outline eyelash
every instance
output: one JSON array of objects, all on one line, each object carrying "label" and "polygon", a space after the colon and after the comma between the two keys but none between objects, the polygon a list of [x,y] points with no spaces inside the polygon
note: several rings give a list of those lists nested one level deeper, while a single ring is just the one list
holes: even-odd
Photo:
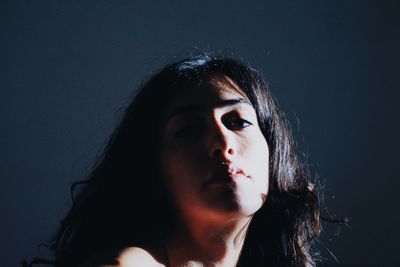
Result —
[{"label": "eyelash", "polygon": [[[234,118],[233,122],[236,123],[240,123],[242,124],[238,126],[238,125],[233,126],[235,130],[236,129],[240,129],[240,130],[253,125],[252,123],[242,118],[238,117],[237,117],[235,118]],[[230,124],[232,121],[229,121]],[[232,125],[229,126],[232,127],[232,126]],[[244,124],[246,125],[243,125]]]}]

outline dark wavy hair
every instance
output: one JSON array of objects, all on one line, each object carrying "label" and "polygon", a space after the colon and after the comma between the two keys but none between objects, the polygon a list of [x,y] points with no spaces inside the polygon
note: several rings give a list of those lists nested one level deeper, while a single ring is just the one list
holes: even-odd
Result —
[{"label": "dark wavy hair", "polygon": [[233,80],[247,96],[256,110],[260,128],[267,141],[270,150],[269,169],[269,190],[266,202],[254,216],[248,231],[239,261],[239,266],[315,266],[315,258],[316,252],[313,248],[313,242],[320,233],[320,217],[319,192],[308,172],[307,166],[299,156],[288,125],[278,107],[260,73],[247,65],[232,59],[218,56],[201,55],[168,65],[152,77],[145,83],[127,108],[120,123],[111,136],[102,155],[87,180],[79,183],[79,189],[71,207],[50,244],[54,258],[50,261],[36,259],[29,264],[47,263],[57,267],[76,266],[87,258],[103,251],[109,251],[129,246],[142,246],[162,239],[164,234],[174,225],[174,210],[160,178],[158,163],[162,114],[175,95],[186,88],[202,86],[212,76],[226,76]]}]

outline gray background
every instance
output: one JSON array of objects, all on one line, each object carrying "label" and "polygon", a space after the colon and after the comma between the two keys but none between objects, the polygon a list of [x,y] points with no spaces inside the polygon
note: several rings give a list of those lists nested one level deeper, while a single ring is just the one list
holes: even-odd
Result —
[{"label": "gray background", "polygon": [[[126,106],[140,82],[164,64],[186,55],[203,51],[221,51],[238,58],[242,57],[264,72],[274,94],[290,120],[299,146],[307,154],[312,170],[324,180],[327,206],[331,215],[351,218],[350,226],[325,227],[323,243],[320,247],[328,265],[337,266],[396,266],[398,256],[399,210],[396,194],[400,185],[397,168],[399,164],[397,134],[398,130],[399,36],[398,5],[393,1],[99,1],[17,1],[0,2],[0,140],[1,144],[0,165],[1,218],[0,223],[0,266],[18,266],[20,259],[32,257],[42,251],[37,246],[55,230],[70,202],[69,186],[72,182],[85,177],[118,120],[120,107]],[[329,254],[329,250],[337,257],[338,263]]]}]

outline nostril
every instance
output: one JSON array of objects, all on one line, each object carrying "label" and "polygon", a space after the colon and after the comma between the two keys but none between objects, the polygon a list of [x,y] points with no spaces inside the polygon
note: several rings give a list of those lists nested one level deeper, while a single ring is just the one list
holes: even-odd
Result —
[{"label": "nostril", "polygon": [[217,148],[219,149],[215,149],[212,154],[213,158],[218,159],[228,159],[234,157],[235,153],[235,150],[232,148],[227,148],[223,149],[221,148]]},{"label": "nostril", "polygon": [[218,157],[218,156],[222,155],[222,151],[219,149],[215,149],[213,155],[214,157]]}]

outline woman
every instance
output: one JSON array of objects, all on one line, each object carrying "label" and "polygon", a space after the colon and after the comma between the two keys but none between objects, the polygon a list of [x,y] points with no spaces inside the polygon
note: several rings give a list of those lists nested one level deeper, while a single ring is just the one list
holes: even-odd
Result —
[{"label": "woman", "polygon": [[204,56],[184,60],[165,67],[145,84],[129,106],[119,126],[114,132],[101,159],[81,188],[52,243],[55,259],[52,263],[55,267],[74,266],[315,266],[315,261],[311,249],[312,241],[320,233],[319,204],[317,193],[297,155],[290,133],[265,83],[256,71],[232,59]]}]

